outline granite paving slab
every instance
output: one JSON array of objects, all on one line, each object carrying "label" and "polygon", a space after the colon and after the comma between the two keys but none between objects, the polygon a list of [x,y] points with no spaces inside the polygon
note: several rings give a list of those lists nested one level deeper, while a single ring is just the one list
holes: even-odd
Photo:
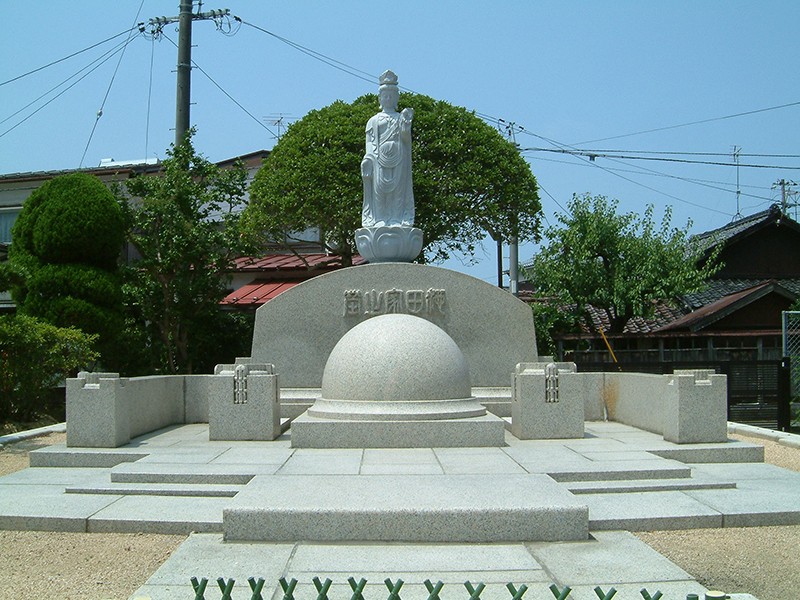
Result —
[{"label": "granite paving slab", "polygon": [[365,600],[384,600],[389,593],[383,580],[388,577],[395,583],[402,578],[401,597],[408,600],[427,600],[430,594],[422,583],[426,580],[445,583],[440,593],[443,600],[464,600],[469,597],[463,581],[486,584],[480,597],[485,600],[510,600],[505,583],[525,584],[529,589],[525,597],[534,600],[554,597],[548,587],[555,583],[560,589],[569,584],[573,589],[570,597],[585,600],[598,598],[591,589],[596,585],[616,588],[623,600],[640,597],[639,590],[645,588],[653,594],[660,589],[668,599],[682,599],[689,593],[703,594],[706,590],[681,569],[627,532],[599,532],[590,539],[578,542],[477,544],[339,543],[300,542],[293,544],[223,542],[220,535],[194,533],[131,598],[146,597],[166,600],[191,597],[190,577],[206,577],[209,581],[206,597],[216,599],[220,594],[215,581],[217,577],[235,580],[232,597],[249,597],[248,577],[264,578],[263,598],[280,598],[283,594],[277,581],[281,576],[298,581],[294,596],[300,600],[313,600],[319,595],[312,582],[313,577],[332,580],[329,598],[349,598],[353,591],[346,582],[348,577],[368,580],[363,593]]},{"label": "granite paving slab", "polygon": [[550,467],[549,463],[545,465],[547,474],[557,481],[562,482],[612,480],[659,479],[690,478],[692,469],[681,463],[664,459],[663,461],[643,460],[619,461],[589,461],[587,465],[575,465],[569,464]]},{"label": "granite paving slab", "polygon": [[354,475],[359,473],[363,456],[363,449],[298,449],[280,468],[277,474],[284,475],[298,474],[303,475],[317,475],[340,474]]},{"label": "granite paving slab", "polygon": [[500,449],[453,449],[435,449],[435,453],[442,468],[446,474],[507,474],[512,475],[529,473],[520,464]]},{"label": "granite paving slab", "polygon": [[759,480],[787,483],[800,481],[800,472],[790,471],[768,463],[727,463],[725,464],[689,464],[694,473],[712,478],[731,479],[738,481]]},{"label": "granite paving slab", "polygon": [[727,489],[734,488],[738,485],[732,481],[701,479],[693,477],[689,479],[643,480],[615,481],[583,481],[566,483],[565,486],[574,494],[618,493],[635,492],[648,492],[678,490],[676,491],[710,489]]},{"label": "granite paving slab", "polygon": [[69,468],[43,467],[41,468],[29,468],[0,477],[0,492],[3,485],[59,485],[63,488],[67,486],[102,484],[108,482],[108,470],[95,468]]},{"label": "granite paving slab", "polygon": [[[94,533],[136,533],[187,534],[193,532],[222,532],[222,521],[223,509],[232,499],[224,497],[220,498],[196,497],[188,498],[164,496],[143,496],[126,496],[92,514],[88,520],[87,531]],[[87,496],[67,495],[76,498],[87,498]]]},{"label": "granite paving slab", "polygon": [[541,539],[585,539],[588,533],[586,507],[566,490],[544,475],[507,476],[503,475],[397,475],[321,476],[305,477],[276,475],[271,477],[256,477],[230,504],[223,515],[226,540],[292,541],[297,540],[426,541],[490,542]]},{"label": "granite paving slab", "polygon": [[262,444],[258,446],[236,447],[232,447],[212,460],[210,464],[274,464],[283,465],[292,455],[294,450],[282,447],[266,446]]},{"label": "granite paving slab", "polygon": [[536,543],[529,543],[525,545],[534,558],[561,584],[570,586],[626,583],[677,581],[686,581],[692,579],[690,575],[651,548],[627,531],[607,531],[605,532],[592,532],[592,540],[581,542],[565,542],[556,544]]},{"label": "granite paving slab", "polygon": [[740,489],[686,491],[686,495],[708,506],[722,514],[724,527],[737,527],[791,525],[800,524],[800,497],[797,489],[783,489],[765,485],[762,489],[747,487]]},{"label": "granite paving slab", "polygon": [[[579,495],[580,499],[589,506],[590,531],[613,530],[643,531],[658,530],[723,527],[723,518],[721,512],[712,508],[706,503],[689,496],[692,492],[668,491],[640,492]],[[706,493],[713,494],[724,493],[732,490],[714,490]]]},{"label": "granite paving slab", "polygon": [[183,484],[161,483],[140,484],[136,483],[109,483],[108,485],[89,487],[76,485],[65,489],[65,493],[78,494],[106,494],[126,496],[131,495],[172,496],[218,497],[234,497],[245,485],[203,484]]},{"label": "granite paving slab", "polygon": [[0,530],[87,532],[87,519],[101,510],[116,503],[122,497],[109,495],[88,497],[64,494],[64,485],[45,485],[26,484],[22,485],[4,485],[0,490]]},{"label": "granite paving slab", "polygon": [[38,449],[29,453],[30,467],[52,467],[61,468],[66,467],[109,468],[124,462],[134,462],[147,456],[147,452],[138,452],[125,448],[105,449],[101,450],[84,448],[67,448],[64,443]]},{"label": "granite paving slab", "polygon": [[111,469],[110,478],[112,482],[127,483],[186,483],[245,484],[256,475],[274,474],[279,468],[278,464],[227,464],[145,463],[123,463]]},{"label": "granite paving slab", "polygon": [[223,543],[221,533],[192,533],[150,578],[145,584],[158,586],[171,585],[183,586],[184,598],[192,597],[186,591],[191,589],[189,582],[191,577],[206,578],[213,583],[218,577],[233,578],[245,585],[248,577],[262,578],[273,581],[277,586],[277,580],[283,575],[295,549],[295,544]]}]

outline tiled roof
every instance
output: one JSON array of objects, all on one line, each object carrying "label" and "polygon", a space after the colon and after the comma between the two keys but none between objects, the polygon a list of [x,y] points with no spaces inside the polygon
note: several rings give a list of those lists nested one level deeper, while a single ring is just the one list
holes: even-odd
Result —
[{"label": "tiled roof", "polygon": [[232,292],[222,300],[221,304],[225,305],[246,306],[261,305],[277,296],[284,291],[291,288],[300,283],[299,281],[266,281],[256,280],[251,283],[244,286]]},{"label": "tiled roof", "polygon": [[[244,272],[249,271],[306,269],[316,267],[342,267],[341,256],[322,253],[315,254],[303,254],[299,256],[294,254],[275,254],[258,257],[241,257],[236,259],[233,270]],[[359,255],[354,255],[352,262],[354,266],[363,264],[367,261]]]},{"label": "tiled roof", "polygon": [[[642,334],[651,333],[670,323],[682,317],[687,312],[679,307],[667,304],[662,302],[657,302],[654,308],[655,311],[652,317],[646,319],[641,317],[634,317],[629,320],[624,329],[623,334]],[[593,307],[589,307],[588,311],[596,328],[601,326],[603,331],[607,332],[610,326],[610,320],[606,310]]]},{"label": "tiled roof", "polygon": [[758,279],[714,279],[707,281],[703,289],[695,293],[685,295],[681,298],[691,309],[695,310],[719,300],[726,296],[750,289],[770,281],[774,281],[794,293],[800,294],[800,279],[777,279],[762,278]]}]

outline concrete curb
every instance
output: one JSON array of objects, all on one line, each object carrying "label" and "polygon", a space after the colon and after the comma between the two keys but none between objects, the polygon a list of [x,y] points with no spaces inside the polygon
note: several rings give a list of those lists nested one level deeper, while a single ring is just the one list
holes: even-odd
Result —
[{"label": "concrete curb", "polygon": [[791,433],[776,431],[750,425],[732,422],[728,422],[727,433],[732,433],[749,436],[772,441],[784,446],[800,449],[800,435]]},{"label": "concrete curb", "polygon": [[4,436],[0,436],[0,446],[18,442],[31,438],[49,434],[50,433],[62,433],[66,431],[66,423],[60,423],[25,431],[9,434]]}]

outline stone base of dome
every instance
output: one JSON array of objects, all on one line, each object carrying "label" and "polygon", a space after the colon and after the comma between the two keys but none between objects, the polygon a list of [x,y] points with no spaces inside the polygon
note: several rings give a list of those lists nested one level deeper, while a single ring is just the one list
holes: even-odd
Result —
[{"label": "stone base of dome", "polygon": [[367,420],[390,421],[458,419],[476,417],[485,415],[487,411],[475,398],[456,399],[452,400],[400,401],[368,401],[334,400],[319,398],[308,411],[308,416],[325,419],[346,420]]},{"label": "stone base of dome", "polygon": [[440,447],[500,447],[505,445],[505,423],[503,419],[491,414],[477,417],[452,419],[393,421],[348,420],[311,417],[308,411],[291,422],[290,434],[292,447],[299,448],[417,448]]}]

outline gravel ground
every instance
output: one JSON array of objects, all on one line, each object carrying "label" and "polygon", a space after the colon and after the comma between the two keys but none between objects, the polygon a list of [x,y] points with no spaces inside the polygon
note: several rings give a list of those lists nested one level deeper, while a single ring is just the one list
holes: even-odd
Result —
[{"label": "gravel ground", "polygon": [[[186,536],[143,534],[107,534],[0,531],[0,600],[87,600],[126,599],[147,580],[184,540]],[[0,476],[29,467],[28,454],[31,450],[65,441],[65,434],[61,433],[34,438],[3,447],[0,453]],[[191,597],[191,589],[187,583],[187,597]]]},{"label": "gravel ground", "polygon": [[[141,534],[88,534],[0,531],[0,600],[48,599],[87,600],[126,599],[141,586],[184,540],[185,536]],[[745,592],[753,594],[761,600],[786,600],[800,596],[800,526],[637,532],[638,537],[688,572],[708,588],[722,590],[728,593]],[[28,468],[28,453],[34,449],[64,441],[64,434],[51,434],[4,447],[0,453],[0,475]],[[800,450],[784,447],[770,441],[739,436],[731,437],[764,445],[766,461],[784,468],[800,471]]]},{"label": "gravel ground", "polygon": [[[762,600],[786,600],[800,598],[800,526],[780,526],[772,527],[735,528],[642,532],[635,535],[689,573],[707,588],[723,590],[727,593],[744,592],[752,594]],[[765,462],[800,472],[800,450],[782,446],[774,442],[757,438],[732,435],[730,437],[765,446]]]}]

